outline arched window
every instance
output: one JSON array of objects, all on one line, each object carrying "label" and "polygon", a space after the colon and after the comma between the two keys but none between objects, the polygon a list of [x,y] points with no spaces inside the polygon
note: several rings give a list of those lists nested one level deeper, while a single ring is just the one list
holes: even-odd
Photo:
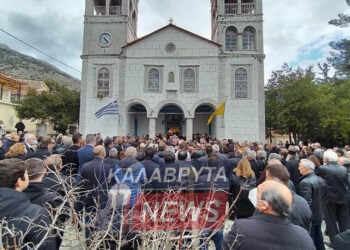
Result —
[{"label": "arched window", "polygon": [[102,98],[108,96],[109,96],[109,88],[110,76],[110,72],[108,68],[107,67],[103,67],[99,69],[97,75],[97,96],[98,98]]},{"label": "arched window", "polygon": [[244,29],[243,34],[243,49],[251,50],[255,49],[255,29],[252,27],[248,27]]},{"label": "arched window", "polygon": [[183,74],[183,91],[186,92],[195,92],[196,90],[196,86],[195,71],[192,69],[186,69]]},{"label": "arched window", "polygon": [[247,70],[243,68],[238,68],[235,72],[235,98],[248,98],[248,79]]},{"label": "arched window", "polygon": [[148,71],[148,83],[147,88],[149,92],[159,92],[159,86],[160,78],[160,74],[158,69],[153,68]]},{"label": "arched window", "polygon": [[231,26],[226,29],[225,36],[225,50],[228,51],[232,51],[237,50],[237,33],[238,33],[236,28]]}]

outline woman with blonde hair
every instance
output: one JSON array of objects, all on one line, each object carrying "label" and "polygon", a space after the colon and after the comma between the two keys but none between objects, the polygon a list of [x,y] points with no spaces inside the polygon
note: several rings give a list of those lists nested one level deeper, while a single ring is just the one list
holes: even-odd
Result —
[{"label": "woman with blonde hair", "polygon": [[6,153],[5,156],[7,158],[15,158],[23,160],[25,160],[27,156],[27,151],[25,146],[24,143],[18,143],[20,142],[13,144]]},{"label": "woman with blonde hair", "polygon": [[233,174],[230,187],[230,190],[233,196],[233,199],[236,201],[233,207],[233,213],[230,217],[230,219],[237,218],[246,218],[252,216],[255,210],[254,205],[250,201],[248,197],[250,190],[256,187],[256,180],[254,172],[251,167],[249,160],[242,158],[238,163],[237,167],[233,170]]}]

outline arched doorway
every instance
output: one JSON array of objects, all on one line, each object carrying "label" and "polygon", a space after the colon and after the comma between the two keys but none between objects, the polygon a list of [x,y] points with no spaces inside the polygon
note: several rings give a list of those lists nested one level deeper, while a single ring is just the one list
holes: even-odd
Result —
[{"label": "arched doorway", "polygon": [[164,106],[159,112],[158,118],[162,119],[163,131],[165,135],[170,134],[183,135],[184,130],[183,125],[184,127],[184,116],[183,112],[178,106],[173,104],[169,104],[169,105]]},{"label": "arched doorway", "polygon": [[144,105],[140,104],[133,104],[128,110],[128,120],[127,133],[131,135],[141,136],[142,135],[147,135],[149,131],[148,127],[147,112],[147,111]]},{"label": "arched doorway", "polygon": [[208,126],[207,127],[207,122],[210,116],[215,110],[211,105],[205,104],[200,104],[195,110],[195,118],[193,124],[193,133],[196,134],[202,134],[206,133],[210,135],[212,134],[212,127],[213,123],[212,123]]}]

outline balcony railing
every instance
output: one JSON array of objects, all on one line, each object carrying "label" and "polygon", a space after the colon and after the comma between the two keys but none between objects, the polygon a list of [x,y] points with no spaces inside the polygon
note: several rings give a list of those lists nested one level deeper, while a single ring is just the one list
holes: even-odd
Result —
[{"label": "balcony railing", "polygon": [[255,12],[255,3],[242,3],[241,6],[241,14],[254,14]]},{"label": "balcony railing", "polygon": [[[106,6],[94,6],[94,15],[99,16],[103,16],[107,15],[107,11]],[[111,16],[120,15],[121,13],[121,6],[110,6],[109,9],[109,15]]]},{"label": "balcony railing", "polygon": [[106,7],[104,6],[94,6],[95,10],[94,15],[100,16],[102,15],[106,15]]},{"label": "balcony railing", "polygon": [[254,14],[255,12],[255,3],[241,3],[241,7],[239,12],[239,4],[237,3],[228,3],[226,4],[225,5],[225,14],[240,14],[244,15],[249,14]]},{"label": "balcony railing", "polygon": [[238,4],[236,3],[228,3],[230,4],[225,4],[225,14],[237,14],[238,12]]},{"label": "balcony railing", "polygon": [[120,15],[121,13],[121,6],[110,6],[109,11],[109,15]]}]

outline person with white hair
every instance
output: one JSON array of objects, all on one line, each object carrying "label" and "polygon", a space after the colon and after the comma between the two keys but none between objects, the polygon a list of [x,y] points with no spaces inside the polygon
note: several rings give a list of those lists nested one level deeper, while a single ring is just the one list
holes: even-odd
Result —
[{"label": "person with white hair", "polygon": [[327,186],[324,197],[324,205],[323,209],[324,213],[324,217],[326,224],[331,243],[333,242],[334,236],[350,228],[350,222],[348,202],[349,192],[349,182],[347,176],[347,172],[346,168],[337,164],[338,156],[333,150],[329,149],[323,153],[323,165],[318,168],[316,168],[315,172],[318,176],[322,177],[325,181]]},{"label": "person with white hair", "polygon": [[311,232],[311,236],[313,240],[317,250],[325,250],[323,239],[323,235],[321,230],[321,226],[323,217],[323,213],[322,208],[324,192],[325,192],[326,184],[324,180],[320,177],[314,174],[315,164],[311,161],[307,159],[302,159],[299,163],[299,171],[302,176],[299,181],[297,188],[297,193],[304,198],[307,202],[312,212]]},{"label": "person with white hair", "polygon": [[131,209],[137,200],[138,195],[140,194],[142,190],[141,188],[145,181],[145,169],[143,164],[136,160],[137,154],[137,148],[131,146],[126,149],[125,153],[125,157],[118,162],[115,166],[115,179],[117,184],[121,183],[126,184],[129,188],[131,192],[130,202],[129,204]]}]

